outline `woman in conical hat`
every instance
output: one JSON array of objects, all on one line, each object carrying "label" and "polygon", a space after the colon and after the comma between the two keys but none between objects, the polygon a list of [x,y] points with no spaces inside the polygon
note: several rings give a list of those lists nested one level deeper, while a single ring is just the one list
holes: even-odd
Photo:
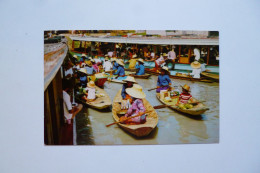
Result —
[{"label": "woman in conical hat", "polygon": [[87,70],[84,68],[80,68],[78,72],[79,72],[79,76],[80,82],[82,87],[86,87],[87,79]]},{"label": "woman in conical hat", "polygon": [[93,75],[95,71],[92,65],[92,62],[91,61],[87,61],[86,64],[87,66],[85,68],[87,71],[88,76],[89,75]]},{"label": "woman in conical hat", "polygon": [[118,80],[122,80],[126,78],[125,76],[124,61],[121,59],[120,58],[117,62],[119,66],[118,65],[117,71],[113,74],[115,75],[119,75],[116,77]]},{"label": "woman in conical hat", "polygon": [[190,86],[186,84],[182,86],[182,93],[181,93],[177,102],[177,106],[179,103],[184,104],[185,104],[189,102],[189,100],[192,102],[195,100],[193,99],[191,94],[190,93]]},{"label": "woman in conical hat", "polygon": [[200,78],[201,68],[200,69],[201,65],[198,61],[195,61],[191,63],[191,66],[193,69],[192,73],[190,75],[194,76],[192,77],[195,78]]},{"label": "woman in conical hat", "polygon": [[168,67],[164,66],[163,66],[161,70],[161,72],[159,76],[158,75],[157,86],[156,92],[159,93],[160,93],[161,90],[166,90],[171,89],[171,85],[172,83],[169,76],[170,72],[169,73]]},{"label": "woman in conical hat", "polygon": [[127,82],[123,84],[121,94],[122,98],[128,100],[126,99],[130,99],[130,96],[126,93],[126,89],[129,88],[133,87],[134,84],[138,82],[135,81],[135,78],[131,76],[127,76],[127,78],[122,81]]},{"label": "woman in conical hat", "polygon": [[95,90],[95,85],[94,81],[91,81],[87,83],[87,87],[85,89],[84,87],[85,94],[82,98],[87,101],[89,101],[87,102],[91,101],[95,100],[96,96],[95,97],[95,92],[96,88]]},{"label": "woman in conical hat", "polygon": [[137,63],[135,67],[137,70],[136,75],[144,75],[145,73],[144,60],[140,58],[136,61],[138,61],[138,65]]},{"label": "woman in conical hat", "polygon": [[[132,88],[127,88],[126,90],[127,94],[129,94],[132,98],[132,106],[130,107],[125,115],[126,116],[120,117],[120,121],[127,124],[142,124],[146,122],[146,116],[145,111],[146,111],[142,98],[143,100],[146,96],[144,92],[142,90],[142,86],[138,85],[139,84],[134,84]],[[137,116],[135,115],[139,115],[139,116],[132,118],[126,121],[124,120],[127,118],[133,116]]]}]

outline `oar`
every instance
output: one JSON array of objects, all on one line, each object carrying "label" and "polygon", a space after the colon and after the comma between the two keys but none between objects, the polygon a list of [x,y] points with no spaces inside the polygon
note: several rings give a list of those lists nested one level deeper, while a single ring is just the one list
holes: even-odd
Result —
[{"label": "oar", "polygon": [[151,91],[157,89],[157,87],[155,88],[148,89],[148,91]]},{"label": "oar", "polygon": [[[124,121],[120,121],[116,122],[106,125],[106,127],[108,127],[115,124],[122,123],[130,119],[140,116],[144,115],[142,114],[140,115],[138,114],[134,116],[131,116],[125,119]],[[152,112],[153,111],[148,111],[144,113],[144,114]]]}]

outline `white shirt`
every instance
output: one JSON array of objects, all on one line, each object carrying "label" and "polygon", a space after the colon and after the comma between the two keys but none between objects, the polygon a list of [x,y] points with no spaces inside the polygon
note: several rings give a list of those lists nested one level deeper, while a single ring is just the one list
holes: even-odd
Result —
[{"label": "white shirt", "polygon": [[88,91],[88,95],[87,99],[95,99],[95,88],[91,88],[87,87],[83,89],[86,91]]},{"label": "white shirt", "polygon": [[65,73],[65,77],[70,74],[71,74],[72,77],[73,75],[73,71],[71,67],[70,69],[66,70]]},{"label": "white shirt", "polygon": [[201,66],[201,72],[207,71],[206,70],[205,63],[202,63]]},{"label": "white shirt", "polygon": [[194,50],[195,60],[197,60],[197,62],[200,58],[200,54],[199,49],[195,48]]},{"label": "white shirt", "polygon": [[109,53],[108,51],[108,56],[111,57],[113,56],[113,52],[111,50]]},{"label": "white shirt", "polygon": [[152,59],[153,58],[155,57],[155,53],[153,51],[151,54]]},{"label": "white shirt", "polygon": [[170,51],[169,53],[168,51],[168,59],[175,60],[176,58],[176,53],[174,51]]},{"label": "white shirt", "polygon": [[112,67],[113,67],[111,62],[109,61],[105,61],[103,67],[105,71],[108,71],[112,69]]},{"label": "white shirt", "polygon": [[63,91],[63,101],[64,113],[64,117],[68,120],[72,118],[72,114],[68,112],[70,111],[68,110],[72,110],[72,105],[71,103],[69,94],[67,92]]},{"label": "white shirt", "polygon": [[201,68],[197,68],[199,69],[193,69],[192,73],[190,74],[193,75],[193,78],[200,78]]}]

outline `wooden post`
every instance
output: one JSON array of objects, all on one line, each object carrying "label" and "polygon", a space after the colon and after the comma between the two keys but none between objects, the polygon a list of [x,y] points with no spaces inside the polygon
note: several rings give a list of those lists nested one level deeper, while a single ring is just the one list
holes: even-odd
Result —
[{"label": "wooden post", "polygon": [[87,42],[85,40],[85,46],[84,44],[85,48],[84,52],[86,53],[86,48]]},{"label": "wooden post", "polygon": [[74,50],[74,40],[72,40],[72,50]]},{"label": "wooden post", "polygon": [[208,46],[207,59],[207,65],[209,65],[209,60],[210,48]]},{"label": "wooden post", "polygon": [[188,52],[188,62],[190,62],[191,53],[191,49],[189,45]]},{"label": "wooden post", "polygon": [[44,141],[46,145],[50,144],[54,144],[53,137],[53,132],[52,127],[51,123],[52,124],[50,107],[49,98],[48,90],[46,89],[44,93]]},{"label": "wooden post", "polygon": [[179,45],[179,52],[178,63],[180,61],[181,53],[181,45]]}]

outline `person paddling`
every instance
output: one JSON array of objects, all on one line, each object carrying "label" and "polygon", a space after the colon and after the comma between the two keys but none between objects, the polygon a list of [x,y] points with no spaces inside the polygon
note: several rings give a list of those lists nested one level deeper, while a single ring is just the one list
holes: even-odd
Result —
[{"label": "person paddling", "polygon": [[92,81],[91,81],[87,83],[87,87],[83,89],[84,94],[85,93],[83,97],[81,98],[88,102],[94,101],[96,99],[95,92],[96,91],[95,87],[95,83]]},{"label": "person paddling", "polygon": [[117,62],[119,66],[118,66],[117,70],[114,74],[114,75],[118,75],[116,78],[120,80],[125,79],[125,75],[124,62],[122,59],[119,59]]},{"label": "person paddling", "polygon": [[168,67],[164,66],[163,66],[161,70],[161,74],[158,77],[157,83],[157,87],[156,92],[159,93],[160,93],[161,90],[166,90],[171,89],[171,84],[172,84],[169,76],[170,72],[169,73]]},{"label": "person paddling", "polygon": [[118,63],[116,62],[116,58],[111,58],[111,61],[113,66],[113,70],[117,70],[118,68]]},{"label": "person paddling", "polygon": [[[126,93],[130,95],[132,99],[132,105],[124,116],[120,117],[120,122],[127,124],[142,124],[146,122],[146,116],[145,112],[146,110],[142,98],[143,100],[146,96],[144,92],[143,93],[142,88],[140,85],[136,84],[134,84],[132,88],[128,88],[126,89]],[[126,120],[129,117],[133,117],[133,116],[137,116],[136,117]],[[140,115],[138,116],[135,115]]]},{"label": "person paddling", "polygon": [[144,60],[140,58],[136,61],[138,61],[138,63],[135,67],[137,70],[136,75],[144,75],[145,73]]},{"label": "person paddling", "polygon": [[201,64],[197,61],[195,61],[191,63],[191,67],[193,68],[192,73],[189,74],[192,75],[194,79],[195,78],[200,78],[201,68]]}]

